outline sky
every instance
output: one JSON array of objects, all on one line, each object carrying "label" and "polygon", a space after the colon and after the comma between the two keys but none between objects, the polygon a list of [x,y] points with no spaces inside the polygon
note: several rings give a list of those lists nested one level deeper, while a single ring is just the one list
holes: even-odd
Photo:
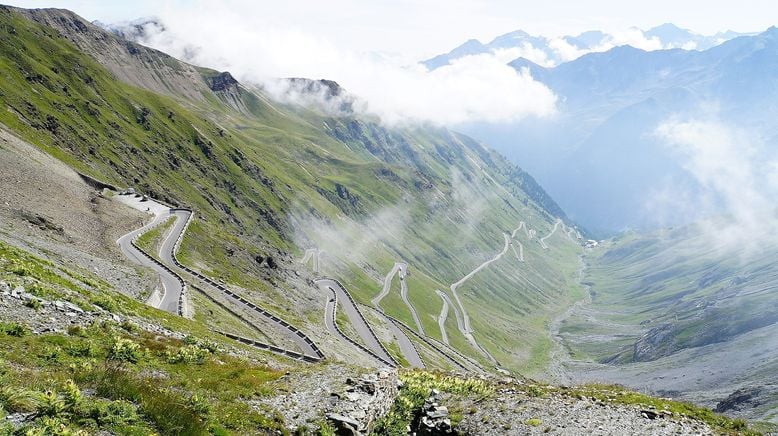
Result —
[{"label": "sky", "polygon": [[378,51],[422,58],[444,52],[470,38],[486,41],[500,34],[519,29],[548,36],[559,36],[594,29],[612,31],[626,29],[633,26],[646,29],[668,21],[701,33],[710,34],[727,29],[744,32],[761,31],[775,24],[778,13],[778,3],[773,0],[654,0],[650,1],[610,0],[565,1],[487,0],[350,0],[307,1],[227,0],[220,1],[174,0],[99,1],[95,0],[12,0],[7,3],[23,7],[58,7],[70,9],[90,20],[113,22],[148,16],[173,17],[185,10],[188,15],[198,15],[205,20],[216,7],[238,11],[244,19],[260,24],[269,23],[299,30],[325,38],[341,48],[357,51]]}]

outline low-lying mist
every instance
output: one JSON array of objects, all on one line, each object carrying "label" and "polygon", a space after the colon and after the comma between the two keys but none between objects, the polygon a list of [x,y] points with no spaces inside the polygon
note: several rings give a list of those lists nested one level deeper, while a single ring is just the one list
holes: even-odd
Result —
[{"label": "low-lying mist", "polygon": [[748,254],[759,250],[764,244],[778,242],[778,223],[777,206],[775,200],[778,196],[778,155],[755,131],[742,129],[718,118],[715,114],[699,115],[695,117],[675,117],[664,122],[656,129],[656,134],[671,151],[686,172],[697,183],[693,189],[680,184],[668,183],[656,191],[647,209],[659,215],[673,213],[701,219],[700,224],[705,229],[712,243],[721,246],[739,247],[737,253]]},{"label": "low-lying mist", "polygon": [[504,58],[493,53],[466,57],[455,61],[450,65],[432,71],[412,60],[371,53],[359,53],[345,49],[304,29],[285,27],[270,22],[256,23],[257,14],[238,14],[225,4],[209,5],[208,17],[204,17],[198,8],[164,12],[160,22],[147,23],[134,35],[141,43],[161,50],[192,63],[221,70],[228,70],[242,81],[260,84],[272,90],[278,88],[277,78],[296,77],[334,80],[363,102],[357,109],[379,117],[383,122],[391,124],[417,121],[448,125],[473,121],[506,122],[532,116],[549,116],[555,113],[556,96],[544,85],[534,80],[528,71],[518,71],[507,65]]}]

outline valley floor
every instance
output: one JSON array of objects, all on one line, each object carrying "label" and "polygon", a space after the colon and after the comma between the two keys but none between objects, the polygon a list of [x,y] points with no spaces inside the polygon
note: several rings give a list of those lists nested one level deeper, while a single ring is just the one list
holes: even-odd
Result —
[{"label": "valley floor", "polygon": [[611,307],[593,302],[593,283],[587,274],[586,264],[594,254],[589,250],[581,260],[580,278],[587,294],[549,325],[554,342],[551,362],[545,375],[551,381],[566,384],[609,383],[620,384],[644,393],[686,401],[719,410],[724,413],[764,422],[778,423],[778,384],[771,381],[778,371],[778,323],[739,334],[731,340],[681,350],[653,360],[640,362],[603,363],[588,353],[622,349],[645,335],[647,328],[642,325],[625,320],[624,315]]}]

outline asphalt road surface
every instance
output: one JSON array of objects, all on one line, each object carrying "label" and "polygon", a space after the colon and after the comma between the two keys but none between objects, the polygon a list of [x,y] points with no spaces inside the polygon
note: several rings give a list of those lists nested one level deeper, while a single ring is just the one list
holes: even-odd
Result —
[{"label": "asphalt road surface", "polygon": [[393,360],[384,349],[347,293],[345,289],[342,288],[338,282],[330,279],[320,279],[315,281],[319,287],[324,290],[332,289],[336,294],[342,309],[347,316],[350,322],[364,343],[370,350],[383,359],[390,362]]},{"label": "asphalt road surface", "polygon": [[[136,209],[147,212],[153,216],[152,220],[145,225],[119,238],[117,242],[123,254],[135,263],[152,269],[159,274],[163,289],[161,301],[157,307],[171,313],[178,314],[179,299],[183,289],[181,282],[176,276],[147,257],[131,244],[134,239],[172,216],[170,209],[151,200],[144,201],[131,195],[120,195],[116,197],[122,202]],[[176,223],[163,242],[159,255],[162,256],[166,246],[172,246],[181,232],[186,221],[179,218]]]}]

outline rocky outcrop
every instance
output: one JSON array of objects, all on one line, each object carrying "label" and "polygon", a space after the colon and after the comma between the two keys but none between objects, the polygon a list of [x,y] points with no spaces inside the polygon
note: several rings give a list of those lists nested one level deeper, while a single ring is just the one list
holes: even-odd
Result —
[{"label": "rocky outcrop", "polygon": [[600,400],[593,398],[553,393],[539,396],[526,394],[512,388],[500,389],[491,399],[460,402],[447,398],[450,408],[464,411],[462,418],[454,428],[457,434],[487,436],[515,436],[555,434],[568,436],[591,435],[607,435],[630,436],[659,435],[712,436],[716,433],[705,423],[681,416],[675,416],[670,411]]},{"label": "rocky outcrop", "polygon": [[337,429],[338,434],[355,435],[368,434],[373,428],[377,419],[385,415],[391,409],[398,394],[398,378],[396,370],[386,369],[377,372],[363,373],[354,367],[336,363],[319,367],[315,373],[291,373],[284,377],[279,388],[287,393],[255,400],[251,402],[258,408],[263,409],[269,407],[282,413],[287,428],[293,433],[305,434],[311,423],[319,421],[324,417]]},{"label": "rocky outcrop", "polygon": [[180,332],[175,332],[137,316],[131,316],[119,315],[92,304],[80,306],[66,300],[51,300],[42,298],[29,293],[23,285],[12,286],[4,281],[0,281],[0,320],[7,322],[14,322],[25,326],[34,334],[41,334],[50,332],[61,333],[68,331],[69,327],[78,326],[85,327],[95,323],[106,321],[118,323],[128,322],[148,332],[178,339],[182,339],[186,336]]},{"label": "rocky outcrop", "polygon": [[741,410],[754,408],[764,403],[764,401],[760,399],[760,395],[763,389],[760,387],[745,387],[735,391],[726,398],[718,403],[714,411],[718,413],[722,413],[732,411],[741,411]]},{"label": "rocky outcrop", "polygon": [[[238,111],[244,114],[248,114],[251,112],[244,98],[243,91],[238,81],[228,72],[222,72],[207,78],[209,88],[226,104]],[[252,96],[247,97],[252,99]]]},{"label": "rocky outcrop", "polygon": [[209,87],[212,91],[216,92],[233,91],[237,91],[239,83],[229,72],[223,72],[209,78]]},{"label": "rocky outcrop", "polygon": [[345,383],[349,386],[346,391],[335,404],[331,412],[326,414],[327,419],[333,423],[338,430],[339,434],[353,434],[358,435],[370,433],[377,419],[389,412],[398,394],[398,380],[396,370],[383,370],[378,372],[365,375],[358,380],[347,379]]},{"label": "rocky outcrop", "polygon": [[674,335],[674,329],[672,324],[667,323],[651,329],[641,338],[635,342],[633,349],[633,356],[632,360],[636,362],[650,361],[674,351],[671,346]]},{"label": "rocky outcrop", "polygon": [[440,436],[454,434],[449,416],[448,407],[440,405],[441,397],[438,391],[433,389],[432,394],[425,402],[419,414],[413,422],[412,427],[417,436]]}]

